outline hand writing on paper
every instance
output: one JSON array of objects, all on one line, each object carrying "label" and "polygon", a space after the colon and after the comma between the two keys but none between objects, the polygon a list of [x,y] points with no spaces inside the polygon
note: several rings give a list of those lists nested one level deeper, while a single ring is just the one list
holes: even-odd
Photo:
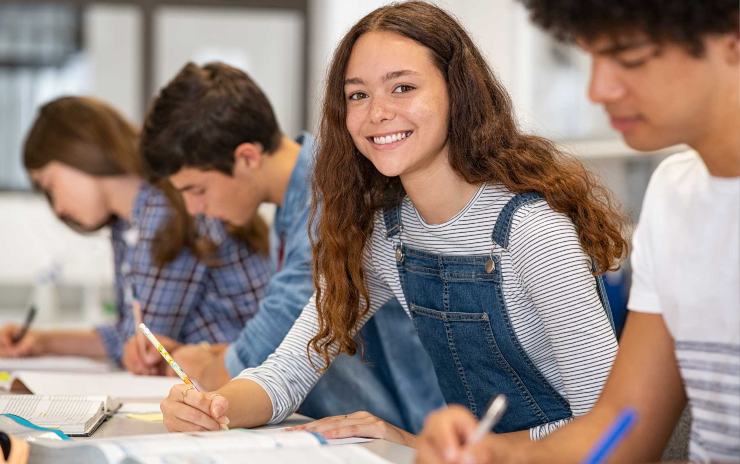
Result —
[{"label": "hand writing on paper", "polygon": [[520,453],[516,452],[513,445],[515,439],[506,435],[501,435],[490,433],[476,443],[468,443],[471,437],[475,432],[478,425],[477,419],[466,408],[456,405],[453,405],[430,414],[425,422],[424,428],[417,440],[417,448],[416,463],[450,464],[467,463],[483,464],[497,462],[517,463],[522,462]]},{"label": "hand writing on paper", "polygon": [[416,436],[397,427],[365,411],[360,411],[347,415],[327,417],[310,423],[290,428],[289,430],[303,430],[320,433],[325,437],[331,439],[353,437],[378,438],[384,439],[415,448]]},{"label": "hand writing on paper", "polygon": [[13,342],[13,337],[21,331],[21,326],[14,324],[9,324],[0,328],[0,356],[5,357],[17,357],[36,356],[42,354],[44,350],[42,337],[39,331],[28,330],[23,337],[16,343]]},{"label": "hand writing on paper", "polygon": [[[228,345],[224,344],[211,345],[206,343],[205,344],[189,345],[183,345],[178,348],[172,353],[172,357],[191,378],[196,380],[198,384],[207,390],[215,390],[226,384],[231,379],[225,365],[224,356]],[[169,370],[168,375],[176,375],[173,370]]]},{"label": "hand writing on paper", "polygon": [[[138,337],[144,338],[137,333],[128,339],[124,345],[122,357],[122,363],[125,369],[135,374],[144,375],[164,375],[170,370],[162,357],[153,345],[144,339],[143,342]],[[181,344],[173,339],[163,335],[157,334],[157,338],[169,353],[177,349]]]},{"label": "hand writing on paper", "polygon": [[215,392],[198,392],[191,385],[179,384],[172,387],[168,396],[160,404],[160,408],[163,414],[164,424],[168,431],[173,432],[200,431],[216,431],[229,424],[229,419],[225,416],[229,406],[228,400],[223,396]]}]

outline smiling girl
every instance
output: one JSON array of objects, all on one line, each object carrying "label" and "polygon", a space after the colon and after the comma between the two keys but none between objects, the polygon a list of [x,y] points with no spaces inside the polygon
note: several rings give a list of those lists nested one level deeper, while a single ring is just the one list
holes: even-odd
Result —
[{"label": "smiling girl", "polygon": [[[314,240],[314,269],[316,294],[276,352],[260,367],[248,370],[215,393],[202,394],[177,385],[161,405],[169,430],[218,429],[219,423],[253,425],[284,420],[297,406],[338,352],[355,353],[354,334],[386,300],[396,297],[416,325],[421,340],[431,358],[446,402],[463,404],[480,416],[492,394],[506,393],[510,407],[495,430],[538,438],[593,407],[618,348],[597,274],[616,267],[627,246],[620,233],[621,215],[611,207],[609,196],[578,162],[558,152],[551,142],[518,131],[509,98],[462,27],[443,10],[421,1],[384,6],[361,19],[341,41],[329,70],[314,181],[314,208],[317,231]],[[333,437],[355,434],[387,438],[413,445],[414,438],[363,413],[316,422],[307,427]]]}]

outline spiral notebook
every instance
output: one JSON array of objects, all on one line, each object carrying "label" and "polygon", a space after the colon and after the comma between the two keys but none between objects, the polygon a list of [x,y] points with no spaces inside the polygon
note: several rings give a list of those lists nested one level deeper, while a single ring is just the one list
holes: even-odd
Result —
[{"label": "spiral notebook", "polygon": [[61,430],[65,434],[71,436],[90,436],[97,428],[119,405],[111,401],[107,396],[35,395],[0,395],[0,413],[12,415],[38,427]]}]

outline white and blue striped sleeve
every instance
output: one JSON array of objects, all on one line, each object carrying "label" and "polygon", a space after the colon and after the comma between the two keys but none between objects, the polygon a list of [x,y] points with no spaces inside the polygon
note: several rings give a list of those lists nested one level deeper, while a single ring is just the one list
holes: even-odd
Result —
[{"label": "white and blue striped sleeve", "polygon": [[[532,303],[545,331],[562,383],[562,392],[574,416],[584,415],[593,407],[606,381],[617,350],[617,342],[609,319],[599,297],[596,281],[591,271],[591,261],[582,248],[574,224],[566,215],[554,211],[544,201],[522,207],[514,216],[509,247],[515,272]],[[532,428],[530,432],[531,439],[540,439],[571,419],[566,419]]]},{"label": "white and blue striped sleeve", "polygon": [[[236,378],[252,380],[260,385],[267,393],[272,403],[272,417],[269,423],[279,423],[295,412],[321,376],[320,372],[326,364],[316,352],[311,351],[311,360],[309,360],[307,348],[310,341],[318,331],[318,316],[314,294],[276,351],[268,357],[262,365],[242,371]],[[359,330],[376,311],[392,297],[390,290],[374,271],[369,259],[365,258],[365,277],[370,299],[370,310],[355,330]],[[333,347],[332,359],[336,354],[336,347]]]}]

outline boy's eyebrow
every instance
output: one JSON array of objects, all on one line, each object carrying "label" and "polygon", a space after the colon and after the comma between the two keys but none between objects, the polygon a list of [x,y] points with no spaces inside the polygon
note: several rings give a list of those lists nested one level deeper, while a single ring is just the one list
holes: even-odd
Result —
[{"label": "boy's eyebrow", "polygon": [[[406,69],[404,70],[392,71],[383,76],[382,80],[385,82],[396,78],[401,77],[408,75],[417,75],[420,73],[410,70]],[[345,79],[344,84],[345,86],[354,84],[359,85],[365,84],[361,78],[357,77],[353,77],[351,78]]]},{"label": "boy's eyebrow", "polygon": [[653,41],[646,39],[640,39],[631,41],[617,42],[606,46],[596,50],[595,49],[595,53],[601,55],[615,55],[628,50],[653,44]]}]

